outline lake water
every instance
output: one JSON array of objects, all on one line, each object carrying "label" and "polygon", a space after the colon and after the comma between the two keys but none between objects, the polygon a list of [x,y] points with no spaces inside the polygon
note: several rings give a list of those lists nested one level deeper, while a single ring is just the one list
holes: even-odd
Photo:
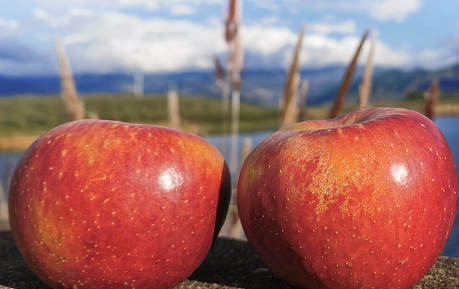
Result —
[{"label": "lake water", "polygon": [[[457,167],[459,168],[459,118],[455,117],[443,117],[435,120],[435,122],[444,135],[452,151]],[[459,258],[459,217],[457,214],[453,230],[442,254],[441,255]],[[4,175],[5,168],[15,166],[15,165],[21,156],[21,152],[12,152],[8,153],[0,153],[0,176],[9,177]],[[250,137],[252,140],[254,146],[262,140],[273,133],[272,131],[270,132],[262,132],[241,134],[238,139],[239,145],[240,149],[245,138]],[[218,148],[220,144],[220,136],[210,136],[208,139],[212,144]],[[226,144],[226,148],[225,159],[230,160],[229,155],[230,139],[228,136]],[[239,158],[240,153],[238,155]]]}]

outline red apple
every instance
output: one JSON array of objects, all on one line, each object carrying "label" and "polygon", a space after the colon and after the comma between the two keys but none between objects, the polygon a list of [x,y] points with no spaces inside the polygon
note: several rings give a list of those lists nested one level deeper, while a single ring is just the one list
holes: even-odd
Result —
[{"label": "red apple", "polygon": [[225,217],[230,195],[230,176],[222,155],[208,142],[193,134],[157,126],[130,124],[112,121],[88,120],[65,124],[46,133],[33,143],[20,160],[15,170],[9,196],[10,225],[17,245],[24,259],[36,275],[52,288],[169,288],[186,279],[202,262],[220,228]]},{"label": "red apple", "polygon": [[457,206],[457,175],[451,152],[442,134],[433,122],[416,112],[402,109],[377,108],[351,113],[332,120],[302,122],[283,129],[261,142],[246,159],[241,172],[238,185],[238,208],[242,224],[248,239],[264,263],[280,278],[290,285],[304,288],[409,288],[417,283],[431,268],[441,253],[452,229]]}]

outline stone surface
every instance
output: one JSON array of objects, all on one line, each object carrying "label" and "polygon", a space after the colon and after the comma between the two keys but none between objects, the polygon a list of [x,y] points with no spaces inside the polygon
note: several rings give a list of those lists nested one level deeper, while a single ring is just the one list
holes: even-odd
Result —
[{"label": "stone surface", "polygon": [[[186,281],[178,285],[173,289],[186,289],[190,288],[199,289],[221,289],[248,288],[252,289],[291,288],[276,277],[265,267],[247,242],[223,238],[219,238],[202,264]],[[0,289],[7,289],[11,288],[20,289],[32,288],[39,289],[49,288],[35,276],[22,259],[14,242],[11,232],[5,230],[8,226],[0,224],[4,230],[0,232]],[[413,289],[459,288],[459,259],[444,257],[440,257],[436,264],[428,274]]]}]

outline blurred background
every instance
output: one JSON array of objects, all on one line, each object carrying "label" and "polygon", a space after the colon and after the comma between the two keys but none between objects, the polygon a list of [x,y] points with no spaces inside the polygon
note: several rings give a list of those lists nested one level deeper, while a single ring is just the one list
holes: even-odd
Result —
[{"label": "blurred background", "polygon": [[[62,123],[83,118],[99,118],[136,123],[157,124],[190,131],[206,138],[225,155],[236,183],[239,167],[247,153],[260,141],[281,127],[299,121],[330,118],[358,109],[381,106],[402,107],[415,110],[431,118],[445,135],[457,164],[459,159],[459,23],[459,2],[452,0],[315,0],[130,0],[16,0],[2,2],[0,12],[0,185],[0,219],[7,220],[7,200],[9,181],[16,164],[25,149],[41,134]],[[224,235],[243,238],[233,201],[228,221],[223,230]],[[457,222],[443,255],[459,257],[459,226]]]}]

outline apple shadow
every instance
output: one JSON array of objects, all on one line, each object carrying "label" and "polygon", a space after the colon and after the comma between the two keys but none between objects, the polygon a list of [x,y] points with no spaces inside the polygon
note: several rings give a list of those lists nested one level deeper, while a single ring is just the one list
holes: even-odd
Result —
[{"label": "apple shadow", "polygon": [[0,231],[0,288],[3,286],[18,289],[26,289],[30,288],[43,289],[48,289],[50,288],[35,275],[24,261],[14,241],[12,233],[9,231]]},{"label": "apple shadow", "polygon": [[[229,238],[219,237],[201,265],[198,268],[185,282],[193,281],[204,282],[199,284],[200,288],[227,288],[226,286],[241,288],[260,289],[268,289],[275,288],[282,289],[293,288],[282,281],[277,277],[264,265],[248,242]],[[207,287],[205,283],[209,283],[214,284]],[[182,288],[188,288],[184,285]]]}]

